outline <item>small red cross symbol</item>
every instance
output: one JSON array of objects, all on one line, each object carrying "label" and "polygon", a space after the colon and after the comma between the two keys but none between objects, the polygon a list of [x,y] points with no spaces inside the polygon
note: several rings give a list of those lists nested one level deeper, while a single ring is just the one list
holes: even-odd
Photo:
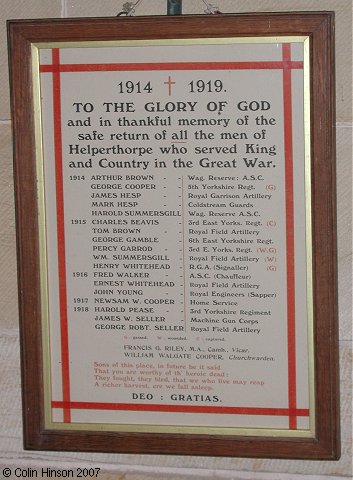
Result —
[{"label": "small red cross symbol", "polygon": [[168,85],[168,92],[170,97],[172,92],[171,88],[172,90],[172,85],[176,83],[177,82],[175,82],[171,80],[171,76],[169,76],[168,79],[169,80],[163,83],[167,85]]}]

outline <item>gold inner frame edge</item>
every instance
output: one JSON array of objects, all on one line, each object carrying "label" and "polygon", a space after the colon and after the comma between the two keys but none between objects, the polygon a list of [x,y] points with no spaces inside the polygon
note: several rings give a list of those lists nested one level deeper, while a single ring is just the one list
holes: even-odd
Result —
[{"label": "gold inner frame edge", "polygon": [[[208,434],[231,436],[237,435],[246,436],[290,437],[311,438],[315,436],[315,388],[313,324],[312,277],[311,193],[310,116],[310,39],[306,36],[289,36],[262,37],[197,38],[183,39],[134,40],[66,42],[41,42],[32,44],[32,73],[34,104],[38,203],[39,221],[40,268],[43,365],[43,372],[45,425],[47,429],[56,430],[116,431],[122,432]],[[257,428],[193,426],[121,424],[91,423],[76,423],[66,424],[52,421],[51,414],[51,383],[49,297],[47,268],[47,253],[45,207],[44,170],[44,160],[42,144],[42,130],[39,63],[39,50],[54,48],[92,48],[115,47],[138,47],[150,45],[194,45],[215,44],[224,45],[233,43],[246,44],[289,43],[304,43],[304,125],[305,147],[305,178],[307,277],[308,344],[309,376],[309,388],[310,430],[293,430]]]}]

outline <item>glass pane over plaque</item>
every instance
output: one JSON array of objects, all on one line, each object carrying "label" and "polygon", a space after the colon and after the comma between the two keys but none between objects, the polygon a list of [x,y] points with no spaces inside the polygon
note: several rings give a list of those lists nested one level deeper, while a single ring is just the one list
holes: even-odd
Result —
[{"label": "glass pane over plaque", "polygon": [[308,40],[302,37],[116,42],[93,44],[40,45],[36,53],[37,95],[41,110],[37,136],[39,189],[42,196],[42,277],[46,293],[43,297],[46,386],[46,423],[51,428],[204,433],[313,436],[313,353],[312,338],[309,99]]}]

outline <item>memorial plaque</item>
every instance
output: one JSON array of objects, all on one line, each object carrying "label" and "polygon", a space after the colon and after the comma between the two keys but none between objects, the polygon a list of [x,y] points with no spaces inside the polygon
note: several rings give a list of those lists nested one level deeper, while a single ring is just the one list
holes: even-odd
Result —
[{"label": "memorial plaque", "polygon": [[[32,448],[213,455],[318,458],[338,458],[336,363],[337,359],[333,146],[332,15],[328,13],[206,17],[103,19],[10,22],[18,224],[24,403],[32,407],[25,410],[25,446]],[[331,416],[332,428],[321,422]]]}]

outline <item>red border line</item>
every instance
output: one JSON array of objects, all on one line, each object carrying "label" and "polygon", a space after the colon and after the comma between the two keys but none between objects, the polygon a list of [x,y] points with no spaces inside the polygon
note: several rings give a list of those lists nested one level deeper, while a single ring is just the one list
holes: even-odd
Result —
[{"label": "red border line", "polygon": [[[295,309],[295,284],[294,245],[294,198],[293,175],[293,150],[292,127],[292,91],[291,70],[288,68],[283,68],[283,88],[284,110],[284,137],[285,159],[285,176],[286,198],[286,247],[287,252],[286,256],[287,266],[287,312],[288,334],[288,398],[290,411],[295,411],[296,407],[296,372]],[[291,44],[283,44],[282,49],[283,59],[285,63],[290,62],[291,52]],[[297,420],[295,415],[289,415],[289,425],[290,429],[297,429]]]},{"label": "red border line", "polygon": [[[55,156],[56,172],[57,220],[59,276],[62,365],[62,376],[63,402],[52,402],[52,408],[64,408],[64,422],[69,424],[71,420],[70,409],[102,409],[112,410],[116,409],[129,410],[219,413],[265,415],[280,415],[289,416],[289,429],[297,429],[296,416],[309,416],[309,410],[296,408],[295,298],[294,267],[294,215],[293,192],[293,156],[292,133],[292,102],[291,69],[303,69],[303,61],[291,61],[290,44],[283,44],[282,53],[283,60],[278,62],[190,62],[168,63],[132,63],[110,64],[60,64],[59,49],[53,49],[53,65],[40,65],[40,73],[53,73],[54,123]],[[255,69],[283,69],[284,124],[285,164],[286,210],[287,289],[288,321],[288,387],[289,409],[258,408],[154,405],[115,404],[80,402],[70,402],[69,342],[68,332],[66,278],[65,238],[64,223],[64,205],[62,159],[61,102],[60,72],[67,72],[169,70],[236,70]]]},{"label": "red border line", "polygon": [[294,416],[309,417],[309,409],[301,409],[275,408],[241,407],[226,407],[204,406],[176,405],[152,404],[109,403],[89,402],[70,402],[52,401],[52,408],[64,408],[80,410],[113,410],[136,411],[151,411],[172,412],[195,413],[210,413],[221,414],[244,415],[282,416]]},{"label": "red border line", "polygon": [[[63,399],[65,403],[70,403],[70,382],[69,359],[69,347],[68,328],[67,305],[66,268],[65,235],[64,208],[63,175],[62,135],[61,120],[61,85],[59,68],[53,75],[53,99],[54,133],[55,165],[56,188],[57,233],[58,253],[59,290],[60,306],[61,345],[62,377],[62,381]],[[60,54],[59,49],[52,49],[53,66],[60,64]],[[64,423],[70,423],[71,419],[70,407],[64,407]]]},{"label": "red border line", "polygon": [[163,63],[127,63],[79,64],[66,64],[40,65],[40,73],[75,72],[104,71],[147,71],[189,70],[234,70],[263,69],[267,70],[276,69],[281,69],[285,70],[292,69],[303,69],[303,61],[292,61],[288,61],[248,62],[179,62],[173,63],[169,62]]}]

